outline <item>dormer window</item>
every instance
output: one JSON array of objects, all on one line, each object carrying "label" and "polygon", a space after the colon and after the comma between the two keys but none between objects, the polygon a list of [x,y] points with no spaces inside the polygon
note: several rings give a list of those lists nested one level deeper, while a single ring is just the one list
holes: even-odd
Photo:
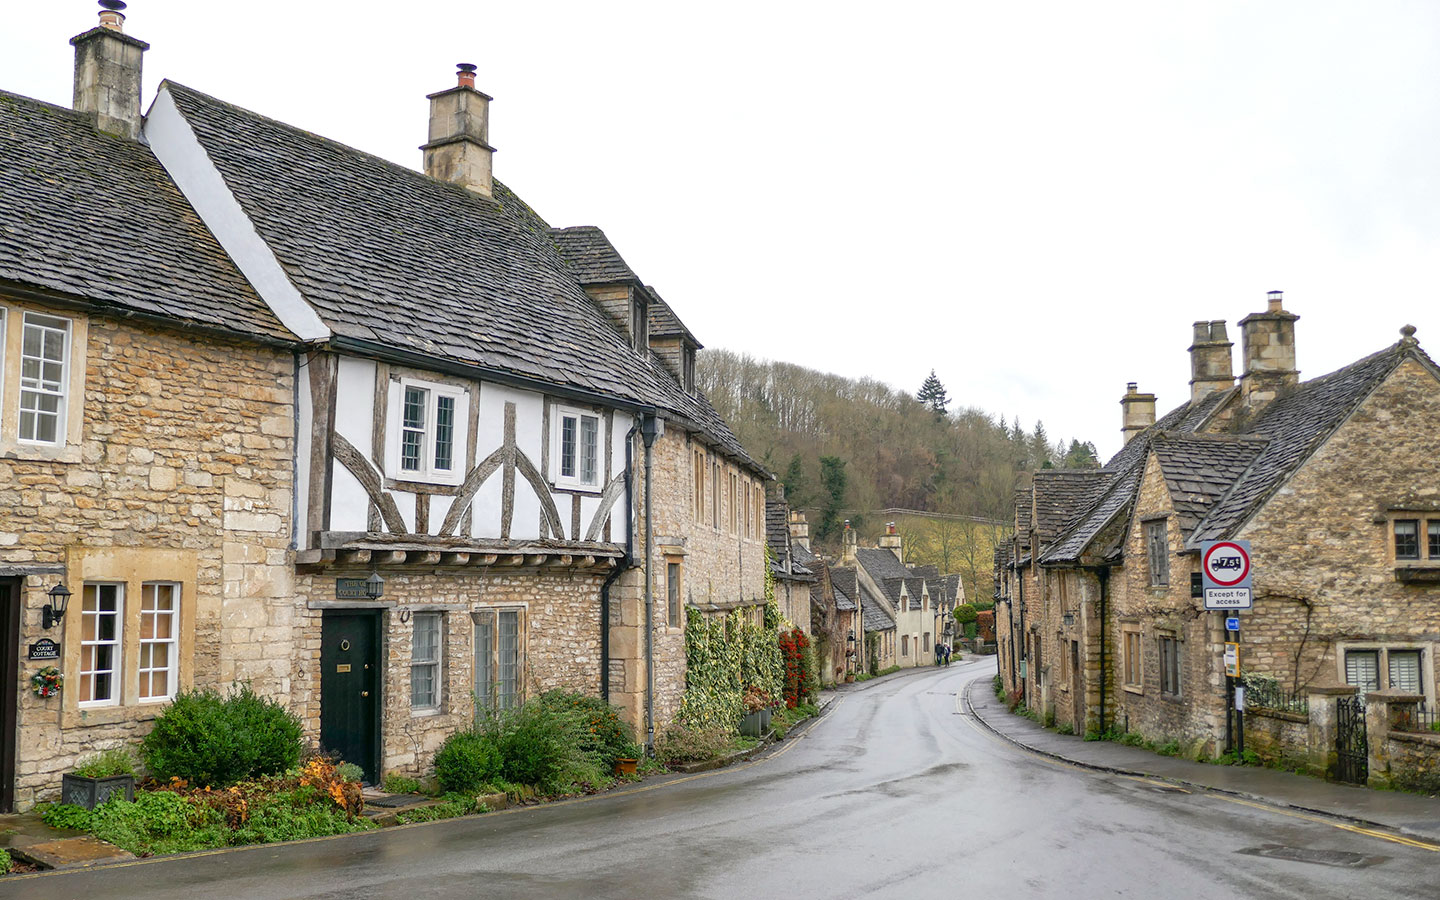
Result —
[{"label": "dormer window", "polygon": [[632,303],[632,323],[631,332],[634,343],[635,349],[643,354],[649,348],[648,331],[648,303],[645,297],[637,291],[633,296]]},{"label": "dormer window", "polygon": [[696,352],[694,348],[687,346],[682,349],[682,383],[685,390],[692,393],[697,389],[695,380]]}]

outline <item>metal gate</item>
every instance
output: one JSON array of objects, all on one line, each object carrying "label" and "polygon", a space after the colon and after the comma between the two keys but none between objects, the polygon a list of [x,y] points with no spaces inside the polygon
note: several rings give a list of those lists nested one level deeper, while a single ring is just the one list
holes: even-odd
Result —
[{"label": "metal gate", "polygon": [[1368,744],[1365,719],[1365,704],[1360,696],[1337,698],[1337,730],[1336,745],[1338,760],[1336,773],[1338,780],[1350,783],[1365,784],[1368,777]]}]

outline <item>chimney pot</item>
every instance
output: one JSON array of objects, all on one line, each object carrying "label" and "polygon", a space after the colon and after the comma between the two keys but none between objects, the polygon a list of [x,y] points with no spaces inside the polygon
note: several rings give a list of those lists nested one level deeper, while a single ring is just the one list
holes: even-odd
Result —
[{"label": "chimney pot", "polygon": [[477,69],[477,65],[466,63],[461,63],[457,65],[458,73],[457,71],[458,86],[471,88],[475,88],[475,74]]},{"label": "chimney pot", "polygon": [[99,14],[99,26],[118,31],[123,31],[123,23],[125,19],[123,10],[127,8],[127,4],[121,0],[98,0],[102,10]]},{"label": "chimney pot", "polygon": [[1137,393],[1138,383],[1134,382],[1128,382],[1126,388],[1128,394],[1133,394]]},{"label": "chimney pot", "polygon": [[1231,351],[1232,345],[1227,339],[1225,322],[1220,320],[1194,322],[1194,340],[1189,349],[1192,373],[1190,384],[1192,389],[1191,402],[1197,402],[1212,392],[1231,389],[1234,384],[1233,365]]},{"label": "chimney pot", "polygon": [[1267,293],[1268,303],[1268,311],[1273,313],[1282,311],[1282,307],[1283,291],[1275,290]]}]

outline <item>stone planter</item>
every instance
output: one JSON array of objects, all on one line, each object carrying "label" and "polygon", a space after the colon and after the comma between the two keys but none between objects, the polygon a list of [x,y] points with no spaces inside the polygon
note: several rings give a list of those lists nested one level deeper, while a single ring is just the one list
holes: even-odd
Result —
[{"label": "stone planter", "polygon": [[91,778],[65,772],[62,776],[61,802],[76,805],[91,811],[114,795],[119,795],[128,801],[133,801],[135,780],[133,775],[118,775],[99,778]]},{"label": "stone planter", "polygon": [[771,711],[767,708],[745,714],[742,718],[739,728],[740,733],[745,736],[760,737],[769,731],[771,722]]},{"label": "stone planter", "polygon": [[631,758],[617,758],[614,764],[614,774],[618,776],[626,776],[635,775],[637,770],[638,760]]}]

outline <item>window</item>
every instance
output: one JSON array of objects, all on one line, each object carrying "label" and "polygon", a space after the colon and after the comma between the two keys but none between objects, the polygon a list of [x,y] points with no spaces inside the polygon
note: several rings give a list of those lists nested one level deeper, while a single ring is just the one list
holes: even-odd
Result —
[{"label": "window", "polygon": [[1160,686],[1161,693],[1165,695],[1178,696],[1181,691],[1179,642],[1175,636],[1171,635],[1159,636]]},{"label": "window", "polygon": [[601,420],[598,414],[565,408],[557,408],[558,425],[555,440],[555,484],[560,487],[598,490],[601,486],[600,479]]},{"label": "window", "polygon": [[730,472],[728,481],[727,502],[727,515],[728,531],[733,534],[738,532],[738,520],[737,516],[738,508],[738,473]]},{"label": "window", "polygon": [[462,420],[466,397],[463,390],[449,386],[403,379],[392,397],[399,410],[398,433],[394,439],[398,457],[393,467],[401,479],[447,482],[457,482],[462,474],[457,463],[463,456]]},{"label": "window", "polygon": [[1135,629],[1123,631],[1123,661],[1124,683],[1127,687],[1140,688],[1142,684],[1141,645],[1141,633]]},{"label": "window", "polygon": [[1379,690],[1379,669],[1378,650],[1352,650],[1345,653],[1345,674],[1347,683],[1359,687],[1361,696],[1368,692]]},{"label": "window", "polygon": [[416,613],[412,616],[412,651],[410,672],[411,680],[411,706],[415,709],[437,709],[440,704],[440,690],[442,614],[436,612]]},{"label": "window", "polygon": [[477,614],[475,637],[476,658],[474,690],[479,707],[495,709],[509,709],[519,705],[521,698],[521,680],[523,672],[523,610],[515,609],[485,610]]},{"label": "window", "polygon": [[94,584],[86,583],[82,590],[80,683],[79,706],[117,705],[120,700],[120,685],[121,633],[124,589],[122,584]]},{"label": "window", "polygon": [[901,656],[909,656],[909,635],[901,635]]},{"label": "window", "polygon": [[174,696],[177,676],[179,605],[180,585],[172,583],[145,583],[142,587],[138,670],[139,680],[138,696],[141,701],[170,699]]},{"label": "window", "polygon": [[721,468],[718,461],[714,461],[712,465],[711,482],[711,499],[712,503],[711,516],[711,526],[717,530],[721,527],[722,502],[721,487]]},{"label": "window", "polygon": [[1165,519],[1145,523],[1150,579],[1150,585],[1155,586],[1168,585],[1168,524]]},{"label": "window", "polygon": [[1419,521],[1415,519],[1403,519],[1394,521],[1395,559],[1420,559],[1419,534]]},{"label": "window", "polygon": [[646,351],[649,345],[648,340],[648,302],[638,292],[633,296],[632,307],[632,332],[635,348],[642,353]]},{"label": "window", "polygon": [[931,649],[931,635],[928,631],[923,634],[923,652],[928,653]]},{"label": "window", "polygon": [[705,452],[698,447],[693,450],[693,483],[694,521],[698,524],[702,524],[705,520]]},{"label": "window", "polygon": [[1388,688],[1414,694],[1424,694],[1421,679],[1421,663],[1419,650],[1389,650],[1387,654],[1388,658]]},{"label": "window", "polygon": [[682,351],[682,382],[686,391],[693,393],[696,387],[695,379],[696,351],[687,345]]},{"label": "window", "polygon": [[23,317],[18,438],[22,443],[64,444],[68,375],[68,358],[70,323],[68,319],[27,312]]},{"label": "window", "polygon": [[748,480],[742,480],[740,489],[743,500],[742,508],[743,512],[742,516],[744,536],[748,538],[753,537],[753,518],[751,514],[751,509],[752,495],[749,489]]},{"label": "window", "polygon": [[666,582],[668,621],[672,627],[682,627],[684,623],[681,617],[681,563],[676,560],[669,560],[666,566]]},{"label": "window", "polygon": [[755,488],[755,536],[759,539],[765,539],[765,524],[764,519],[766,499],[763,486]]},{"label": "window", "polygon": [[1433,560],[1440,560],[1440,520],[1429,520],[1427,524],[1428,530],[1428,551],[1429,557]]}]

